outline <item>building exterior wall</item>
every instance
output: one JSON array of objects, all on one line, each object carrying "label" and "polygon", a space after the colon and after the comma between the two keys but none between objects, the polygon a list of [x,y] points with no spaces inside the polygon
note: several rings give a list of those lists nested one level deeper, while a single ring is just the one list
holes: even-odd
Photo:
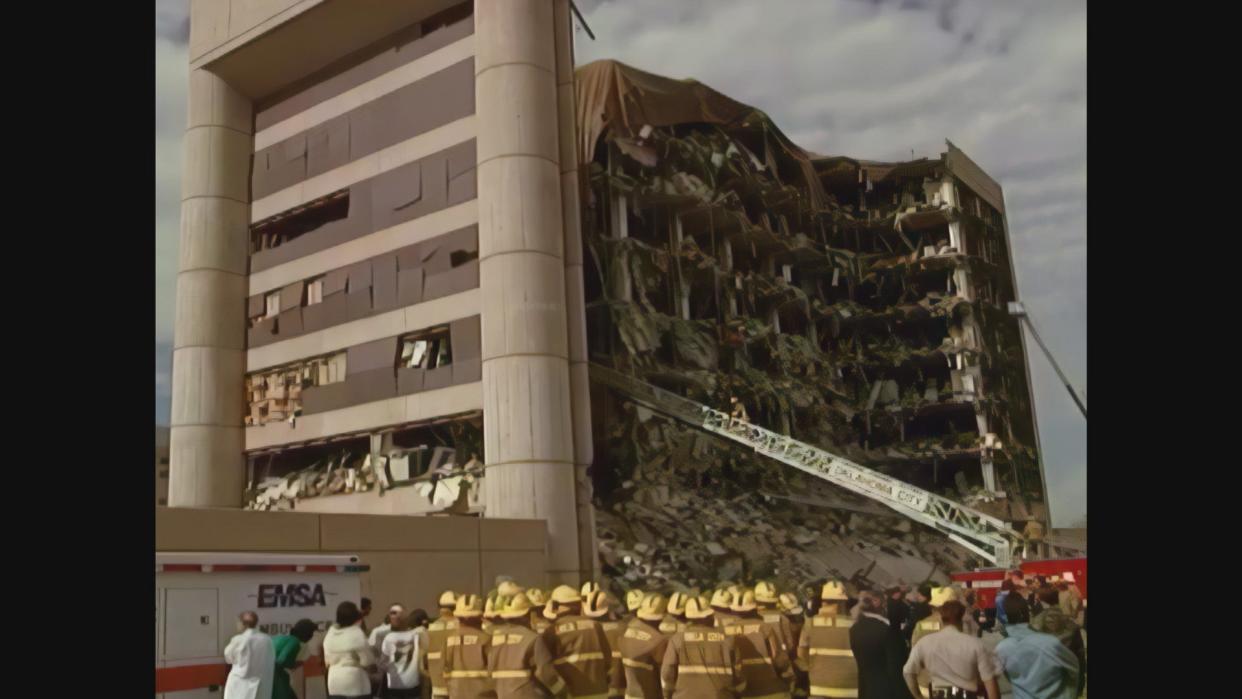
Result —
[{"label": "building exterior wall", "polygon": [[[461,426],[480,428],[481,453],[462,451],[459,462],[476,455],[489,467],[481,486],[486,514],[549,521],[550,569],[571,582],[594,558],[592,541],[578,539],[579,522],[589,522],[589,489],[575,497],[575,462],[583,474],[589,459],[589,422],[571,418],[568,325],[582,334],[582,323],[567,320],[566,294],[575,292],[566,268],[581,270],[581,250],[565,256],[566,236],[577,244],[577,226],[567,230],[562,217],[576,217],[576,200],[562,198],[561,181],[576,177],[570,156],[560,168],[557,100],[572,105],[569,3],[550,0],[406,0],[193,0],[191,7],[191,102],[179,296],[174,374],[170,505],[236,507],[252,500],[256,478],[279,474],[255,467],[266,457],[311,458],[315,446],[370,437],[372,455],[392,444],[391,433],[437,425],[458,435]],[[355,492],[300,501],[309,509],[327,512],[423,514],[435,508],[409,490]],[[400,355],[406,338],[437,333],[450,340],[449,364],[433,369],[406,368]],[[585,341],[579,341],[580,382],[575,410],[590,410],[585,400]],[[325,380],[296,379],[296,401],[282,376],[314,370]],[[204,275],[198,260],[209,253],[223,259]],[[206,211],[198,201],[209,196],[225,201]],[[206,138],[197,132],[208,127],[228,132]],[[576,432],[587,444],[575,459]],[[507,565],[478,562],[480,572]]]},{"label": "building exterior wall", "polygon": [[364,514],[337,514],[249,512],[232,509],[156,508],[156,552],[240,552],[357,554],[372,570],[362,575],[362,595],[371,598],[378,611],[397,601],[409,608],[434,609],[439,595],[445,588],[479,594],[491,588],[497,575],[506,574],[528,585],[543,585],[546,537],[543,522],[457,517],[400,517]]}]

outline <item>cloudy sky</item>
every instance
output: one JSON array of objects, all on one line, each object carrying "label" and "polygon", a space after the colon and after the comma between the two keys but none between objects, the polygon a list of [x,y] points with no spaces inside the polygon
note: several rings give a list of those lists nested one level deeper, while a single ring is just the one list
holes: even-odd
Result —
[{"label": "cloudy sky", "polygon": [[[643,69],[677,78],[692,77],[768,113],[795,142],[814,152],[883,160],[939,155],[948,137],[1004,186],[1021,295],[1046,341],[1075,385],[1086,392],[1086,0],[675,0],[576,0],[597,39],[577,33],[578,63],[611,57]],[[181,168],[180,142],[185,116],[189,0],[156,0],[156,422],[167,424]],[[1086,424],[1034,343],[1029,343],[1040,430],[1055,526],[1069,526],[1086,513]]]}]

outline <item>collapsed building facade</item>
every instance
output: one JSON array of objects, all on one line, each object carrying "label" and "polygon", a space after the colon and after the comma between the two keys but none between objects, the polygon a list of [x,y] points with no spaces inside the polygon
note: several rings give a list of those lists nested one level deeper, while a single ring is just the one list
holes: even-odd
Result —
[{"label": "collapsed building facade", "polygon": [[229,2],[206,0],[191,5],[191,86],[174,358],[168,505],[413,515],[446,514],[543,519],[548,528],[548,584],[601,576],[622,585],[690,585],[767,575],[791,586],[829,575],[878,582],[923,579],[981,562],[976,551],[869,499],[638,402],[610,373],[852,460],[887,478],[963,503],[1019,530],[1047,519],[1022,338],[1004,305],[1017,297],[1000,187],[953,145],[939,158],[888,164],[808,153],[789,141],[763,113],[694,82],[670,80],[606,60],[574,69],[568,0],[379,0],[365,17],[338,0],[308,8],[288,0],[257,2],[251,14],[227,13]]},{"label": "collapsed building facade", "polygon": [[[605,60],[577,70],[579,131],[587,180],[583,230],[591,258],[585,276],[590,359],[955,500],[1004,520],[1036,537],[1047,515],[1022,336],[1005,305],[1017,298],[1001,188],[952,143],[940,158],[884,163],[810,154],[789,141],[764,114],[695,82],[670,80]],[[933,562],[941,569],[972,563],[881,509],[747,450],[712,439],[597,388],[593,412],[597,432],[594,471],[605,566],[629,580],[668,577],[710,582],[737,576],[778,576],[791,583],[834,574],[849,577],[865,572],[876,558],[849,554],[867,550]],[[889,560],[876,574],[909,580],[914,567]]]}]

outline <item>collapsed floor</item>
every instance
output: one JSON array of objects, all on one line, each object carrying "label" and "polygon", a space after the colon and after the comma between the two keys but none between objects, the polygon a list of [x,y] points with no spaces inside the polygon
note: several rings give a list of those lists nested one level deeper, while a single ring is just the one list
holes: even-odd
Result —
[{"label": "collapsed floor", "polygon": [[[994,515],[1037,538],[1046,516],[1021,333],[1005,307],[1016,295],[1000,188],[951,144],[942,157],[889,164],[811,154],[795,146],[764,114],[693,81],[672,81],[607,60],[577,69],[580,169],[584,171],[583,233],[589,257],[584,275],[590,359]],[[618,395],[593,386],[597,523],[605,575],[630,585],[774,576],[792,586],[831,573],[851,578],[875,564],[871,577],[907,580],[983,562],[942,536],[786,467],[645,415]]]}]

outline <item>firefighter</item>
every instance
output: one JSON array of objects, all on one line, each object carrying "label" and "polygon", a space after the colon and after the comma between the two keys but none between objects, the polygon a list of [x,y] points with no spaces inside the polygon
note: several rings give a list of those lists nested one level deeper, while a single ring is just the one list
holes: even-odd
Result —
[{"label": "firefighter", "polygon": [[932,614],[918,622],[915,626],[911,641],[911,647],[917,644],[921,638],[931,633],[937,632],[944,627],[939,612],[944,603],[950,601],[962,601],[955,587],[938,587],[932,589],[929,604]]},{"label": "firefighter", "polygon": [[444,697],[448,695],[448,690],[443,673],[443,656],[446,638],[458,629],[458,622],[453,614],[458,595],[452,591],[444,591],[438,601],[440,615],[428,628],[428,648],[423,661],[421,671],[430,679],[433,696]]},{"label": "firefighter", "polygon": [[448,699],[495,699],[496,693],[488,672],[488,659],[491,649],[491,637],[481,630],[484,601],[476,595],[463,595],[458,600],[454,615],[459,623],[458,628],[447,637],[445,644],[443,671],[448,688]]},{"label": "firefighter", "polygon": [[807,673],[796,661],[798,645],[805,621],[804,610],[796,595],[792,593],[784,593],[779,596],[779,606],[782,614],[789,622],[793,641],[790,647],[790,651],[795,661],[793,669],[795,677],[792,696],[796,699],[809,697],[809,677]]},{"label": "firefighter", "polygon": [[528,601],[531,607],[530,618],[530,628],[537,633],[541,634],[550,625],[550,621],[543,616],[544,607],[548,602],[548,596],[542,589],[536,588],[528,588],[525,593]]},{"label": "firefighter", "polygon": [[732,608],[737,622],[725,627],[726,634],[732,637],[741,662],[746,685],[742,697],[781,699],[790,697],[794,676],[789,652],[780,635],[778,626],[765,622],[758,612],[758,604],[752,591],[746,590],[736,597]]},{"label": "firefighter", "polygon": [[667,613],[667,601],[662,594],[654,593],[645,596],[635,611],[635,618],[625,628],[617,646],[622,656],[623,678],[613,680],[613,689],[619,684],[625,695],[634,699],[663,699],[659,670],[670,636],[658,630]]},{"label": "firefighter", "polygon": [[716,627],[721,628],[730,625],[736,621],[736,617],[732,611],[732,607],[734,595],[728,588],[722,587],[714,591],[710,599],[710,605],[712,609]]},{"label": "firefighter", "polygon": [[646,595],[643,590],[636,588],[629,590],[626,594],[626,614],[622,617],[627,623],[635,619],[637,611]]},{"label": "firefighter", "polygon": [[509,599],[499,614],[500,618],[492,633],[488,670],[495,687],[497,699],[541,699],[547,696],[562,696],[566,688],[564,682],[554,668],[553,659],[543,637],[531,629],[533,607],[526,593],[518,593]]},{"label": "firefighter", "polygon": [[599,621],[607,639],[611,654],[609,674],[609,697],[619,697],[624,695],[624,674],[621,654],[618,643],[625,626],[618,618],[612,603],[614,601],[608,593],[601,590],[587,595],[583,600],[583,615]]},{"label": "firefighter", "polygon": [[809,679],[809,693],[811,697],[857,697],[857,666],[852,653],[849,636],[849,630],[853,623],[844,608],[848,598],[843,584],[838,581],[829,581],[823,585],[820,596],[821,603],[817,614],[808,620],[802,631],[797,654],[799,664],[808,671]]},{"label": "firefighter", "polygon": [[777,632],[781,641],[788,652],[791,660],[796,656],[796,640],[793,636],[791,621],[778,609],[779,599],[775,585],[770,582],[762,581],[756,584],[754,591],[754,597],[758,605],[758,613],[765,623],[770,624]]},{"label": "firefighter", "polygon": [[666,635],[670,635],[684,629],[686,625],[685,607],[688,596],[681,592],[674,592],[668,597],[666,615],[659,625],[658,630]]},{"label": "firefighter", "polygon": [[611,663],[611,650],[602,625],[597,621],[582,614],[582,601],[579,591],[563,584],[554,590],[550,602],[556,619],[543,635],[553,656],[556,669],[566,683],[570,698],[602,698],[608,694],[608,680]]},{"label": "firefighter", "polygon": [[481,630],[487,634],[491,634],[494,627],[499,620],[499,611],[503,606],[506,598],[499,595],[498,591],[492,591],[486,599],[482,616]]},{"label": "firefighter", "polygon": [[739,697],[746,687],[740,660],[732,638],[721,629],[713,626],[714,610],[706,596],[689,597],[686,604],[687,627],[670,638],[661,667],[661,686],[664,699],[726,699]]}]

